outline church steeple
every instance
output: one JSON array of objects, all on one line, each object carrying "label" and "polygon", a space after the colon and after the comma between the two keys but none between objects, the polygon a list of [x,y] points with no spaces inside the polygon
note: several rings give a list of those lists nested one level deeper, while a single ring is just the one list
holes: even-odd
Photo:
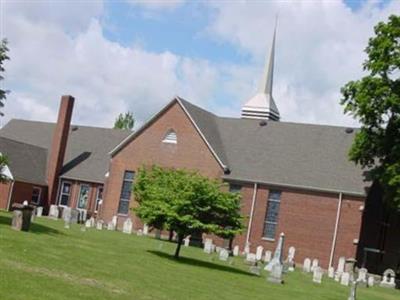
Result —
[{"label": "church steeple", "polygon": [[279,121],[280,117],[279,112],[272,95],[273,83],[275,51],[276,27],[276,23],[275,26],[269,59],[268,61],[268,56],[264,70],[262,79],[256,95],[249,99],[242,108],[242,118],[261,119],[265,119],[270,120]]}]

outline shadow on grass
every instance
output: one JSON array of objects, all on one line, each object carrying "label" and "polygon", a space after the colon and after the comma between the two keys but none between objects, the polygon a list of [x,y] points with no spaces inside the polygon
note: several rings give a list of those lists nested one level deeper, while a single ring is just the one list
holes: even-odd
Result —
[{"label": "shadow on grass", "polygon": [[[34,221],[33,223],[31,223],[29,232],[36,234],[59,234],[63,235],[64,233],[50,227],[35,223]],[[0,214],[0,224],[9,225],[11,228],[12,218],[11,216],[1,216]]]},{"label": "shadow on grass", "polygon": [[177,263],[190,265],[205,268],[216,270],[244,275],[249,276],[255,276],[255,275],[239,269],[228,266],[221,265],[196,259],[184,257],[180,257],[177,260],[174,256],[164,252],[152,250],[148,250],[146,251],[150,253],[169,260],[173,261]]}]

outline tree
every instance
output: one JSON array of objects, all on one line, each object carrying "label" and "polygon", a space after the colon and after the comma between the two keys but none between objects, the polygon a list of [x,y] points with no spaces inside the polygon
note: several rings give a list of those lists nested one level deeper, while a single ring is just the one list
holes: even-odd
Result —
[{"label": "tree", "polygon": [[367,58],[362,67],[368,74],[359,80],[348,82],[342,89],[342,98],[341,103],[344,107],[345,113],[349,113],[359,120],[362,125],[360,130],[356,134],[355,139],[349,153],[350,159],[368,170],[368,175],[383,188],[385,201],[400,209],[400,75],[400,16],[391,15],[387,23],[381,22],[374,27],[375,36],[370,38],[366,50]]},{"label": "tree", "polygon": [[174,257],[179,258],[180,249],[183,239],[196,232],[211,233],[223,237],[230,237],[241,232],[243,228],[242,219],[240,212],[240,195],[236,193],[224,192],[221,188],[221,182],[202,176],[197,173],[178,169],[168,169],[155,166],[149,168],[144,167],[139,170],[134,187],[134,194],[139,206],[134,209],[139,218],[151,226],[160,229],[174,230],[177,234],[177,246]]},{"label": "tree", "polygon": [[2,173],[4,172],[6,166],[8,165],[8,161],[7,157],[3,155],[0,152],[0,183],[4,183],[8,181],[10,179]]},{"label": "tree", "polygon": [[[7,41],[6,39],[2,39],[0,43],[0,81],[4,79],[3,75],[1,74],[5,71],[4,66],[4,61],[9,59],[9,57],[7,55],[8,50],[9,50],[7,46]],[[0,109],[5,106],[6,95],[8,91],[4,90],[0,88]],[[0,117],[4,115],[1,110],[0,111]]]},{"label": "tree", "polygon": [[119,114],[119,115],[115,121],[114,125],[114,129],[121,129],[132,130],[134,127],[135,120],[132,113],[130,112],[128,112],[124,114]]}]

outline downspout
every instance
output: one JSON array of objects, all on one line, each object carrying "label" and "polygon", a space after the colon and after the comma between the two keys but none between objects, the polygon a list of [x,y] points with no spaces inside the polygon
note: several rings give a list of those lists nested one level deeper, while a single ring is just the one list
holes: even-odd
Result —
[{"label": "downspout", "polygon": [[246,241],[246,245],[244,246],[248,246],[249,244],[250,235],[252,224],[253,217],[254,211],[255,202],[257,193],[257,183],[254,183],[254,187],[252,201],[251,209],[250,214],[249,224],[247,232]]},{"label": "downspout", "polygon": [[340,217],[342,202],[342,192],[340,192],[339,195],[338,201],[338,205],[336,219],[333,237],[331,250],[329,262],[329,267],[332,267],[334,254],[336,244],[338,228]]},{"label": "downspout", "polygon": [[16,181],[12,180],[11,182],[11,186],[10,188],[8,197],[7,210],[8,211],[10,210],[11,200],[14,186],[14,182]]}]

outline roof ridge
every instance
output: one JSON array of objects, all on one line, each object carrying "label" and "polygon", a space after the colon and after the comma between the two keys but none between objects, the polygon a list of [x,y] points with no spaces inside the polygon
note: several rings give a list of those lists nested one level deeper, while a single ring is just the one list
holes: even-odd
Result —
[{"label": "roof ridge", "polygon": [[38,146],[30,143],[24,142],[17,140],[7,137],[1,135],[1,131],[0,134],[0,139],[3,139],[11,141],[15,143],[22,144],[22,145],[26,145],[37,148],[42,149],[46,151],[48,151],[48,149],[44,147]]}]

